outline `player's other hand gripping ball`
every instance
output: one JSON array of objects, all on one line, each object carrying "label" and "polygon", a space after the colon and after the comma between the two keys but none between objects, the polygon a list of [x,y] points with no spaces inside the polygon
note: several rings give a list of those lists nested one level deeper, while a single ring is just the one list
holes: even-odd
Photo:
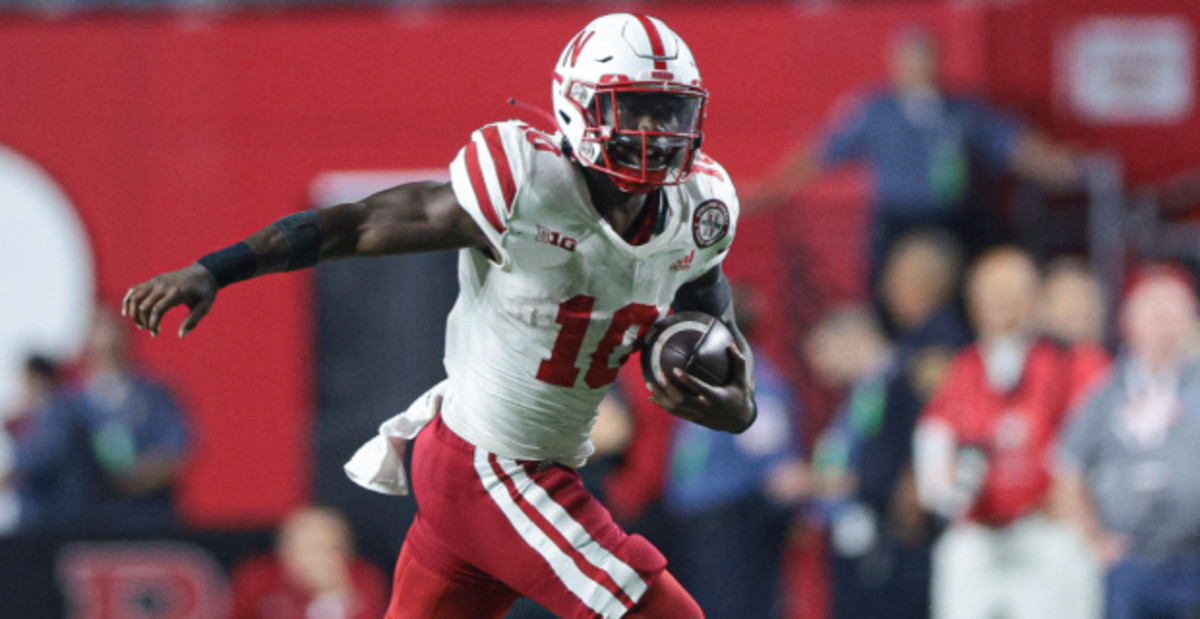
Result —
[{"label": "player's other hand gripping ball", "polygon": [[680,312],[672,315],[654,324],[647,336],[641,358],[642,369],[645,380],[662,388],[670,381],[679,390],[690,395],[695,395],[694,391],[682,383],[675,375],[675,369],[679,369],[692,376],[712,386],[726,386],[733,380],[733,361],[730,347],[734,342],[734,336],[728,327],[718,318],[701,312]]}]

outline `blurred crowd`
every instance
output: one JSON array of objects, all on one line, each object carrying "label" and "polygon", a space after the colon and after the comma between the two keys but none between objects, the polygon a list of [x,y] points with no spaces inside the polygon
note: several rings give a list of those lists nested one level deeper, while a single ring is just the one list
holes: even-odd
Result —
[{"label": "blurred crowd", "polygon": [[[33,353],[25,362],[23,390],[17,405],[0,418],[0,536],[76,539],[171,539],[184,531],[175,496],[192,444],[187,418],[172,390],[132,362],[129,355],[127,323],[105,306],[97,307],[80,359],[61,362]],[[330,508],[306,507],[295,510],[279,527],[275,552],[243,559],[232,571],[233,616],[239,619],[295,618],[324,619],[372,619],[383,615],[389,591],[385,572],[357,557],[350,526],[342,515]]]},{"label": "blurred crowd", "polygon": [[170,533],[179,525],[173,497],[189,444],[189,431],[177,399],[169,388],[130,362],[125,324],[110,309],[98,307],[88,332],[81,358],[65,364],[34,353],[25,362],[23,392],[15,409],[3,413],[0,451],[0,533],[81,534],[112,535]]},{"label": "blurred crowd", "polygon": [[[1061,259],[1041,269],[1025,251],[1009,245],[988,250],[966,268],[961,303],[947,282],[955,254],[940,233],[916,232],[902,238],[888,257],[881,285],[881,306],[892,315],[898,332],[890,339],[870,312],[861,307],[835,311],[809,334],[809,357],[825,379],[846,386],[846,401],[813,452],[814,501],[829,529],[834,616],[989,617],[1192,617],[1200,603],[1200,572],[1194,572],[1200,523],[1190,499],[1200,488],[1187,446],[1178,451],[1199,411],[1189,408],[1189,378],[1197,333],[1195,289],[1189,273],[1179,267],[1148,265],[1129,283],[1119,310],[1119,354],[1111,363],[1103,345],[1104,308],[1098,283],[1082,262]],[[925,305],[906,297],[929,291]]]}]

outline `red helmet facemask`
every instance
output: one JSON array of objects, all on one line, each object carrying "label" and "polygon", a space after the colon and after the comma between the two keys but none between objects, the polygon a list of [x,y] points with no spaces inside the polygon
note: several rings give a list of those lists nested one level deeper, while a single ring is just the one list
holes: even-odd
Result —
[{"label": "red helmet facemask", "polygon": [[[588,124],[582,140],[585,150],[579,158],[585,165],[607,174],[621,190],[631,193],[647,193],[660,187],[684,183],[692,174],[692,165],[703,138],[701,129],[708,92],[698,87],[648,82],[598,85],[587,109],[581,109]],[[589,144],[594,144],[598,151],[587,152]]]}]

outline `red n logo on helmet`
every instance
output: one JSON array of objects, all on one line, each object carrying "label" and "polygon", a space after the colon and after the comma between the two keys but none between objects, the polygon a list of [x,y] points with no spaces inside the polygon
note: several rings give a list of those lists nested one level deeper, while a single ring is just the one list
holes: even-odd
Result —
[{"label": "red n logo on helmet", "polygon": [[581,31],[572,41],[569,46],[569,63],[571,67],[575,67],[578,57],[589,40],[596,33],[593,31]]}]

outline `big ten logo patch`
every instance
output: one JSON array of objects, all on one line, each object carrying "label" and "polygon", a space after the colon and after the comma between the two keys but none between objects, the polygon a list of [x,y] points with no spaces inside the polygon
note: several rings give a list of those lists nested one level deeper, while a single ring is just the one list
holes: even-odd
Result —
[{"label": "big ten logo patch", "polygon": [[553,245],[572,252],[576,250],[577,241],[575,238],[566,236],[558,232],[549,229],[541,225],[537,225],[537,242]]},{"label": "big ten logo patch", "polygon": [[223,571],[214,558],[202,549],[185,543],[184,542],[89,542],[72,544],[61,551],[57,561],[57,576],[69,608],[68,616],[77,619],[214,619],[228,617],[230,612],[230,593]]}]

